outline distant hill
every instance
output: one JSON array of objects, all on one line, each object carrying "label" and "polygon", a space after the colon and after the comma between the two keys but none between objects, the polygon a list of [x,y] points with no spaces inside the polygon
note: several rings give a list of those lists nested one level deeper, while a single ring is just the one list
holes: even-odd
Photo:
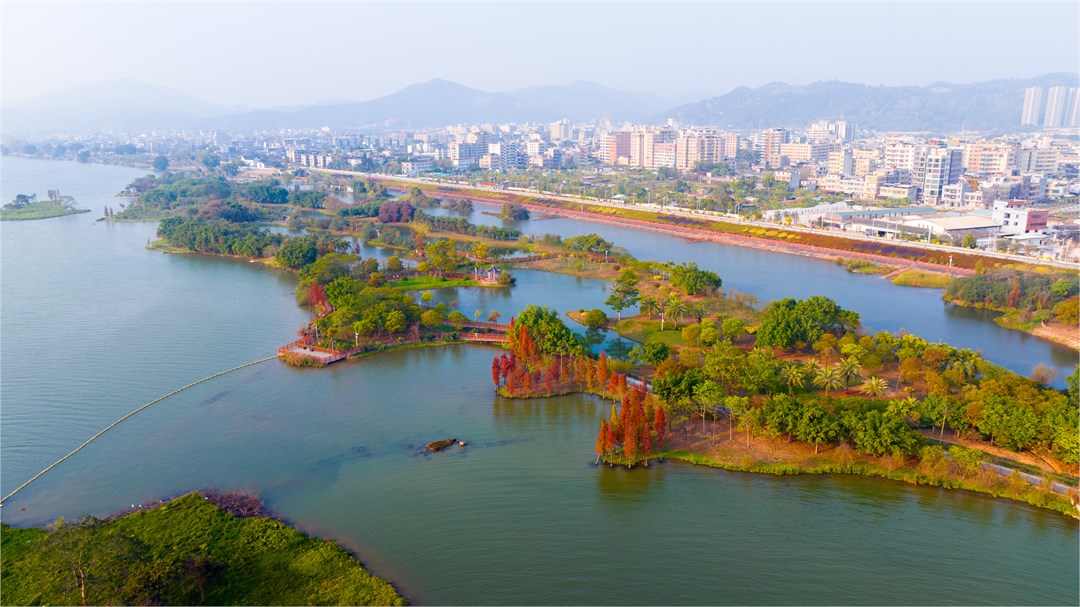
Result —
[{"label": "distant hill", "polygon": [[113,129],[189,128],[200,119],[235,113],[245,108],[215,104],[171,88],[149,84],[134,80],[112,80],[73,87],[62,91],[43,94],[29,101],[3,109],[4,130],[56,132]]},{"label": "distant hill", "polygon": [[821,118],[846,119],[861,129],[913,131],[948,131],[963,128],[974,130],[1019,129],[1025,88],[1033,86],[1078,86],[1078,75],[1058,73],[1027,79],[999,80],[970,84],[935,83],[924,87],[906,86],[872,86],[834,81],[816,82],[805,86],[774,83],[755,88],[740,87],[724,95],[681,106],[655,117],[656,121],[673,118],[684,124],[715,125],[728,128],[753,128],[773,126],[803,126]]},{"label": "distant hill", "polygon": [[577,81],[568,85],[549,85],[528,87],[510,93],[528,105],[555,119],[564,117],[576,121],[584,121],[608,118],[618,121],[628,120],[635,121],[643,120],[671,108],[673,104],[658,96],[650,93],[632,92],[611,89],[592,82]]},{"label": "distant hill", "polygon": [[294,111],[275,111],[263,110],[215,118],[202,122],[205,127],[243,130],[284,128],[357,127],[427,128],[457,123],[501,122],[522,120],[540,114],[511,95],[503,93],[488,93],[443,80],[437,80],[411,85],[393,94],[369,101],[308,106]]},{"label": "distant hill", "polygon": [[566,118],[579,122],[605,117],[618,121],[659,122],[672,118],[683,124],[743,129],[773,126],[801,127],[821,118],[844,118],[866,129],[949,131],[964,127],[975,130],[1018,129],[1025,87],[1033,86],[1078,85],[1076,74],[1050,74],[1028,79],[1001,80],[971,84],[937,83],[923,87],[884,87],[832,81],[801,85],[774,83],[753,89],[740,87],[725,95],[674,107],[674,102],[649,93],[620,91],[590,82],[529,87],[506,93],[486,92],[441,79],[415,84],[379,99],[357,102],[323,102],[311,105],[253,111],[210,103],[176,90],[129,80],[109,81],[42,95],[31,101],[2,110],[4,133],[75,132],[91,130],[208,129],[247,131],[262,129],[340,127],[379,129],[422,129],[462,123],[543,122]]}]

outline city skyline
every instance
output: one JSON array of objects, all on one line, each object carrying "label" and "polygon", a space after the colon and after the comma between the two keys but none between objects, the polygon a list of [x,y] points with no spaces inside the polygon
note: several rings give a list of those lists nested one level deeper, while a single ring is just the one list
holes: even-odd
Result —
[{"label": "city skyline", "polygon": [[[800,84],[830,80],[894,86],[1026,77],[1049,72],[1078,72],[1076,23],[1080,10],[1074,3],[951,2],[935,4],[934,20],[914,5],[883,2],[852,3],[778,2],[757,3],[711,2],[671,4],[630,3],[613,10],[613,3],[556,4],[416,3],[395,4],[343,2],[312,5],[242,2],[200,4],[12,3],[3,6],[3,106],[18,105],[45,93],[107,80],[132,79],[173,88],[214,103],[254,108],[375,99],[421,81],[444,79],[489,92],[507,92],[531,86],[589,81],[620,90],[650,92],[666,98],[705,98],[773,82]],[[940,44],[955,48],[979,48],[964,61],[942,61]],[[1025,53],[995,40],[1015,41],[1017,31],[1037,31],[1039,36],[1024,36]],[[158,23],[168,22],[170,31],[194,35],[162,36]],[[40,45],[42,32],[50,32],[50,44]],[[799,51],[808,44],[816,53]]]}]

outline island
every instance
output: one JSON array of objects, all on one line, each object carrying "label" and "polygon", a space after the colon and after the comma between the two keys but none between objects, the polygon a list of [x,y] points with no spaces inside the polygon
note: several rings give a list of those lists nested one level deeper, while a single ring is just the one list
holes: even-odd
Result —
[{"label": "island", "polygon": [[388,582],[369,574],[354,556],[333,542],[312,538],[273,517],[255,496],[209,492],[187,494],[165,503],[133,508],[131,512],[101,519],[60,520],[48,529],[1,527],[0,568],[4,579],[3,604],[64,604],[68,605],[109,604],[223,605],[238,604],[285,605],[405,605],[405,601]]},{"label": "island", "polygon": [[47,200],[38,200],[36,194],[18,194],[12,202],[0,207],[0,220],[8,221],[44,219],[74,214],[88,213],[90,209],[80,209],[76,207],[75,199],[71,196],[61,195],[58,190],[49,190]]}]

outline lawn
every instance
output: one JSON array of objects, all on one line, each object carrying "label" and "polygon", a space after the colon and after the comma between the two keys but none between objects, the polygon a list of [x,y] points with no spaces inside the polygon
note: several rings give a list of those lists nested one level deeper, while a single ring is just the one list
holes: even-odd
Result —
[{"label": "lawn", "polygon": [[448,279],[444,277],[432,276],[414,276],[389,283],[390,286],[407,291],[436,289],[456,287],[474,287],[479,286],[476,280],[468,279]]},{"label": "lawn", "polygon": [[676,330],[675,324],[670,321],[664,322],[665,330],[660,330],[661,322],[655,319],[646,319],[640,316],[626,317],[621,321],[614,324],[614,330],[622,336],[639,343],[661,343],[671,346],[682,346],[687,345],[682,337],[681,329],[689,322],[683,319]]}]

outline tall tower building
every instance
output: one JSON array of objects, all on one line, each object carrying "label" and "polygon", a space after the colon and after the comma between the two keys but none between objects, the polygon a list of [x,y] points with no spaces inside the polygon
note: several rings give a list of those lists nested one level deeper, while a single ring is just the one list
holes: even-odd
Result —
[{"label": "tall tower building", "polygon": [[1059,127],[1064,126],[1065,112],[1069,105],[1070,95],[1075,89],[1071,89],[1063,86],[1057,86],[1049,89],[1047,97],[1046,110],[1044,121],[1044,126],[1049,127]]},{"label": "tall tower building", "polygon": [[1026,89],[1025,93],[1021,124],[1034,126],[1039,124],[1039,120],[1042,109],[1043,99],[1043,89],[1040,87],[1031,87]]},{"label": "tall tower building", "polygon": [[1068,105],[1066,115],[1063,126],[1074,128],[1080,127],[1080,89],[1074,88],[1072,90],[1071,101]]}]

